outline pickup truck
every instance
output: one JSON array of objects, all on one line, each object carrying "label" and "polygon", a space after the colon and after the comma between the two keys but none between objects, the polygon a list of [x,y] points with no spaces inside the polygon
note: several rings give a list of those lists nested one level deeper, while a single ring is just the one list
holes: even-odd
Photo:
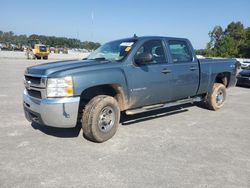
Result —
[{"label": "pickup truck", "polygon": [[79,122],[82,126],[84,137],[95,142],[103,142],[111,138],[116,132],[119,124],[121,111],[131,115],[148,111],[187,103],[202,102],[211,110],[218,110],[223,106],[226,98],[226,88],[235,86],[239,66],[236,60],[230,59],[197,59],[193,48],[189,40],[181,38],[175,38],[154,36],[140,37],[134,36],[134,37],[114,41],[106,43],[90,54],[88,58],[81,60],[64,61],[49,63],[28,67],[25,72],[24,79],[25,88],[23,96],[23,103],[25,115],[29,121],[48,126],[66,128],[75,127]]}]

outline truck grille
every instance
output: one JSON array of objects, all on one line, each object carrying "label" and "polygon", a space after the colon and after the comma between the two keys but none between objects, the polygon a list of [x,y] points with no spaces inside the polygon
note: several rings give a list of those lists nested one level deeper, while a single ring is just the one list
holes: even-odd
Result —
[{"label": "truck grille", "polygon": [[42,77],[33,76],[29,75],[25,75],[24,79],[24,84],[28,95],[35,98],[40,99],[45,98],[46,86],[46,78]]},{"label": "truck grille", "polygon": [[27,90],[28,95],[32,97],[41,99],[42,98],[41,91],[34,90],[30,89],[32,90]]},{"label": "truck grille", "polygon": [[28,81],[30,81],[32,85],[40,85],[41,81],[41,78],[39,77],[37,77],[25,76],[25,80]]}]

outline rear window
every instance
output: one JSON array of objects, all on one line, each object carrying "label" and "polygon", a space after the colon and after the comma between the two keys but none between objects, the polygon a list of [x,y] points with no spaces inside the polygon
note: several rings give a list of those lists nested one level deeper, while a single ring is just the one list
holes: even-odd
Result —
[{"label": "rear window", "polygon": [[193,58],[192,55],[192,54],[186,42],[184,41],[170,41],[168,42],[171,55],[174,63],[185,62],[191,62]]}]

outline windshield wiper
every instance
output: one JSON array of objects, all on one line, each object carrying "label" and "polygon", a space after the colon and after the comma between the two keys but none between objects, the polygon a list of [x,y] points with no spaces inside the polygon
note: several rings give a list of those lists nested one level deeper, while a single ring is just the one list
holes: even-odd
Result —
[{"label": "windshield wiper", "polygon": [[99,61],[104,60],[110,61],[104,57],[100,57],[98,58],[88,59],[91,60],[101,60]]}]

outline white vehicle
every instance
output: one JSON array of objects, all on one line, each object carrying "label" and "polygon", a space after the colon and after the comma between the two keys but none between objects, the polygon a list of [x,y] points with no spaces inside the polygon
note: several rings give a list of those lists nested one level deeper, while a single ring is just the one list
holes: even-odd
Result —
[{"label": "white vehicle", "polygon": [[197,55],[195,56],[199,59],[205,59],[207,58],[201,55]]},{"label": "white vehicle", "polygon": [[243,69],[250,68],[250,61],[245,61],[241,62],[241,68]]}]

